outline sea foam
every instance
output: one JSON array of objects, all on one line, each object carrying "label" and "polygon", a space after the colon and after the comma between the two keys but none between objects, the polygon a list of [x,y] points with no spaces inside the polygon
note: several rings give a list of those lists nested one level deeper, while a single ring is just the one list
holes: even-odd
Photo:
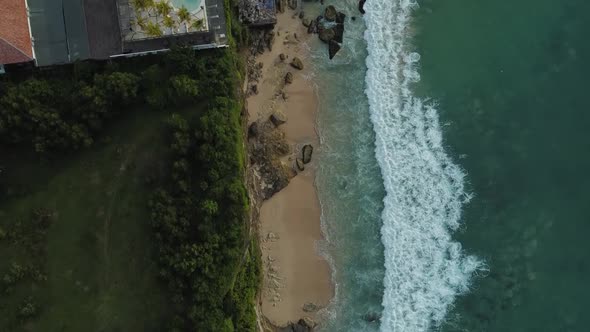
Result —
[{"label": "sea foam", "polygon": [[417,2],[409,0],[371,0],[366,3],[366,37],[369,53],[367,60],[366,91],[370,106],[371,118],[376,135],[376,156],[380,166],[387,194],[384,199],[383,222],[381,236],[385,249],[385,274],[381,331],[394,332],[428,331],[440,326],[457,296],[467,291],[472,274],[480,268],[481,264],[474,256],[465,256],[459,243],[452,240],[451,233],[460,226],[462,204],[471,198],[464,190],[464,173],[445,153],[437,112],[434,106],[412,95],[411,84],[420,80],[417,70],[418,54],[409,51],[411,13],[417,6]]}]

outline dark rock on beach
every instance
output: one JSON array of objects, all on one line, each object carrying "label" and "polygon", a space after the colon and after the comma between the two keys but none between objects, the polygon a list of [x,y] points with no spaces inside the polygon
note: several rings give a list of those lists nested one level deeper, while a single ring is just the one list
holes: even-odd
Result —
[{"label": "dark rock on beach", "polygon": [[285,74],[285,80],[284,78],[285,84],[291,84],[293,81],[293,74],[291,72],[287,72],[286,76]]},{"label": "dark rock on beach", "polygon": [[302,70],[304,67],[302,62],[298,57],[294,57],[290,64],[291,64],[291,66],[299,70]]},{"label": "dark rock on beach", "polygon": [[278,331],[281,332],[309,332],[314,331],[314,327],[316,326],[315,322],[308,318],[302,318],[296,323],[291,323],[287,326],[279,329]]},{"label": "dark rock on beach", "polygon": [[302,23],[304,26],[309,28],[311,24],[312,21],[308,18],[303,18]]},{"label": "dark rock on beach", "polygon": [[336,16],[336,20],[335,18],[336,23],[341,24],[343,24],[345,20],[346,15],[344,13],[340,12],[338,12]]},{"label": "dark rock on beach", "polygon": [[330,60],[333,59],[336,54],[341,48],[340,44],[338,44],[335,40],[331,40],[329,43],[329,58]]},{"label": "dark rock on beach", "polygon": [[343,41],[344,25],[342,24],[338,24],[333,28],[334,32],[334,37],[333,39],[339,43],[342,43]]},{"label": "dark rock on beach", "polygon": [[308,33],[317,33],[318,31],[318,21],[317,19],[315,20],[311,20],[308,27]]},{"label": "dark rock on beach", "polygon": [[335,21],[338,15],[338,13],[334,6],[330,5],[331,6],[326,7],[324,14],[324,18],[328,21],[332,22]]},{"label": "dark rock on beach", "polygon": [[358,7],[359,11],[361,14],[365,14],[364,5],[366,1],[367,0],[359,0],[359,4]]},{"label": "dark rock on beach", "polygon": [[319,39],[327,43],[331,40],[336,36],[336,33],[334,28],[328,28],[326,29],[321,29],[319,33]]},{"label": "dark rock on beach", "polygon": [[308,144],[304,146],[302,150],[302,157],[304,164],[311,162],[312,155],[313,151],[313,146],[309,144]]}]

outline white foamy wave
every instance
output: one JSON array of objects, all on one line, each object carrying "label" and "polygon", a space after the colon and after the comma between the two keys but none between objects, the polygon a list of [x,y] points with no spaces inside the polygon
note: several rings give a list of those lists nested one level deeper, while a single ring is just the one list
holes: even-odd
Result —
[{"label": "white foamy wave", "polygon": [[369,53],[367,60],[367,94],[370,105],[371,118],[376,134],[376,155],[380,165],[387,195],[384,200],[382,239],[385,249],[385,268],[383,308],[380,330],[390,332],[407,332],[428,331],[440,325],[458,295],[468,290],[471,275],[480,267],[480,263],[474,256],[465,256],[459,243],[452,241],[451,233],[459,227],[462,204],[471,197],[464,192],[464,173],[445,153],[437,112],[433,106],[412,95],[411,84],[420,80],[416,65],[420,58],[419,54],[410,52],[408,47],[411,12],[418,6],[415,0],[371,0],[366,3],[366,37]]}]

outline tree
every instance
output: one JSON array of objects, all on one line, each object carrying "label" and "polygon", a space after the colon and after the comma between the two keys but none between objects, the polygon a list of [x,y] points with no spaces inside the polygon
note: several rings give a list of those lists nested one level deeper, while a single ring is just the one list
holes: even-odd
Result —
[{"label": "tree", "polygon": [[197,98],[199,95],[198,82],[186,75],[180,75],[170,78],[170,87],[169,89],[171,98],[173,103],[177,104],[181,104]]},{"label": "tree", "polygon": [[130,73],[114,72],[109,74],[97,74],[94,79],[94,84],[99,93],[103,94],[104,99],[109,100],[111,105],[126,105],[132,103],[137,97],[139,85],[139,77]]},{"label": "tree", "polygon": [[140,29],[145,30],[146,28],[146,19],[140,14],[139,13],[136,17],[136,21],[135,22],[139,27]]},{"label": "tree", "polygon": [[181,24],[184,23],[186,28],[187,25],[190,24],[191,19],[191,15],[187,8],[183,5],[184,6],[181,6],[177,13],[179,20]]},{"label": "tree", "polygon": [[172,9],[171,5],[166,1],[159,1],[155,3],[155,8],[158,15],[164,17],[168,16],[171,13]]},{"label": "tree", "polygon": [[148,10],[152,7],[154,6],[154,0],[132,0],[132,4],[136,11],[144,11]]},{"label": "tree", "polygon": [[201,31],[203,29],[204,25],[204,21],[203,19],[199,19],[199,20],[194,21],[191,26],[195,31]]},{"label": "tree", "polygon": [[163,20],[163,23],[165,27],[169,29],[173,29],[176,27],[176,23],[173,18],[169,16],[165,16]]},{"label": "tree", "polygon": [[163,33],[160,27],[157,23],[150,21],[146,24],[144,31],[148,36],[153,37],[157,37],[162,36]]}]

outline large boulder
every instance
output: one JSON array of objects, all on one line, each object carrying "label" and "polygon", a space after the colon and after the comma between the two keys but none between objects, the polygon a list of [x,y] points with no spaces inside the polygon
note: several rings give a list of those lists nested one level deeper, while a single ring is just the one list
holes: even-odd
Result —
[{"label": "large boulder", "polygon": [[305,165],[306,164],[307,164],[312,161],[311,160],[313,151],[313,146],[309,144],[308,144],[304,146],[302,150],[302,159]]},{"label": "large boulder", "polygon": [[307,32],[310,34],[313,33],[317,33],[318,31],[318,21],[316,20],[311,20],[309,24]]},{"label": "large boulder", "polygon": [[335,40],[331,40],[329,43],[328,50],[329,48],[329,58],[330,60],[333,59],[336,54],[341,48],[340,44],[338,44]]},{"label": "large boulder", "polygon": [[280,111],[276,110],[270,117],[270,121],[277,127],[285,123],[286,123],[287,119],[286,115]]},{"label": "large boulder", "polygon": [[334,37],[333,39],[339,43],[342,43],[343,41],[344,25],[342,24],[338,24],[333,28],[332,28],[334,31]]},{"label": "large boulder", "polygon": [[358,6],[358,8],[361,14],[365,14],[364,5],[366,1],[367,0],[360,0]]},{"label": "large boulder", "polygon": [[330,5],[331,6],[326,7],[324,14],[324,18],[328,21],[332,22],[336,20],[338,13],[334,6]]},{"label": "large boulder", "polygon": [[345,14],[341,12],[337,12],[336,19],[335,18],[336,23],[341,24],[343,24],[346,16]]},{"label": "large boulder", "polygon": [[284,78],[285,84],[291,84],[293,81],[293,74],[291,72],[287,72],[286,76],[285,74],[285,80]]},{"label": "large boulder", "polygon": [[298,70],[302,70],[304,67],[302,62],[298,57],[294,57],[290,64],[291,64],[292,67],[298,69]]},{"label": "large boulder", "polygon": [[308,18],[303,18],[302,23],[305,27],[309,28],[312,23],[311,23],[312,21]]},{"label": "large boulder", "polygon": [[297,9],[298,4],[298,0],[288,0],[288,6],[293,10]]},{"label": "large boulder", "polygon": [[325,29],[321,29],[319,33],[319,37],[322,41],[327,43],[331,40],[335,38],[336,34],[336,32],[334,28],[327,28]]}]

